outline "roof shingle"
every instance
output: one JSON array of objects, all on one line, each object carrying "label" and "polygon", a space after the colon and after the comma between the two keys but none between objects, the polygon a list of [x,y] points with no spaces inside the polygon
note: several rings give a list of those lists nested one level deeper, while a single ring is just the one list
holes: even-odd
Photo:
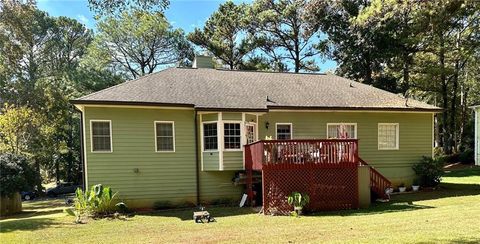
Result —
[{"label": "roof shingle", "polygon": [[170,68],[165,70],[117,85],[76,99],[72,102],[78,104],[102,103],[109,104],[114,103],[123,104],[167,104],[189,106],[204,109],[244,109],[263,110],[271,108],[282,108],[367,109],[404,110],[439,110],[439,108],[413,99],[406,99],[398,95],[367,85],[329,74],[303,74],[247,71],[237,71],[209,69]]}]

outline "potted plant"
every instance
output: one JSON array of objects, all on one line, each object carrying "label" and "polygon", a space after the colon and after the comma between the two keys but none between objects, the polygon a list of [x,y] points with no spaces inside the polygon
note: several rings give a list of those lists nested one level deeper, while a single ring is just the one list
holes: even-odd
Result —
[{"label": "potted plant", "polygon": [[418,178],[414,179],[412,186],[412,190],[414,191],[418,191],[420,186]]},{"label": "potted plant", "polygon": [[400,193],[407,191],[406,190],[405,184],[403,183],[401,183],[398,187]]},{"label": "potted plant", "polygon": [[294,207],[294,211],[293,213],[297,216],[301,215],[302,213],[303,207],[307,205],[308,204],[310,199],[309,198],[308,194],[304,193],[297,192],[293,192],[288,196],[287,200],[289,205],[291,205]]}]

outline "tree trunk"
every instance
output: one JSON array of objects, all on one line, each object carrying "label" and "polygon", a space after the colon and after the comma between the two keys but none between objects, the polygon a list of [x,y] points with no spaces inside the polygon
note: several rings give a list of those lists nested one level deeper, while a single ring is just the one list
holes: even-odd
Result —
[{"label": "tree trunk", "polygon": [[449,127],[451,134],[450,138],[450,142],[452,146],[452,151],[458,151],[458,144],[456,132],[456,125],[457,103],[457,94],[458,86],[459,64],[458,59],[455,65],[455,71],[453,79],[452,97],[451,106],[449,125]]},{"label": "tree trunk", "polygon": [[445,63],[445,50],[443,32],[440,36],[440,42],[439,59],[441,71],[440,78],[441,83],[442,107],[444,110],[442,114],[442,133],[443,145],[444,153],[448,154],[452,154],[451,143],[450,145],[451,139],[451,135],[448,126],[448,120],[449,116],[448,111],[448,85],[446,76]]}]

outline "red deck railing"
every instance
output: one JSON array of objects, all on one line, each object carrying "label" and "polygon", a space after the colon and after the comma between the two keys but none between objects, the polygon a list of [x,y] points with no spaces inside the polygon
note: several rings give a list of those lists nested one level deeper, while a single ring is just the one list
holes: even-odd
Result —
[{"label": "red deck railing", "polygon": [[334,139],[306,140],[269,140],[259,141],[245,146],[245,163],[246,169],[257,170],[261,170],[266,165],[276,165],[281,164],[285,165],[312,164],[321,164],[325,166],[335,166],[349,164],[358,164],[358,140],[354,139]]},{"label": "red deck railing", "polygon": [[[379,198],[387,199],[389,198],[388,193],[387,195],[386,190],[392,186],[391,182],[374,168],[374,167],[370,166],[370,184],[371,190],[377,194]],[[359,158],[360,165],[364,165],[369,166],[363,159]]]}]

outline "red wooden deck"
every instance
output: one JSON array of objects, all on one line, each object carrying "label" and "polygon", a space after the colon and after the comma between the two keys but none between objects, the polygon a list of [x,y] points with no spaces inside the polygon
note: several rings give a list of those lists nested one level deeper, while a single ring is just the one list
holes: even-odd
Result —
[{"label": "red wooden deck", "polygon": [[[289,194],[295,190],[309,194],[311,201],[306,209],[313,210],[330,210],[358,208],[359,203],[358,188],[358,166],[367,164],[358,156],[358,139],[330,139],[328,140],[269,140],[259,141],[245,146],[245,165],[247,173],[247,190],[249,199],[253,199],[252,184],[252,171],[262,171],[263,203],[264,213],[277,213],[284,214],[290,212],[291,208],[286,201]],[[390,182],[375,170],[371,170],[371,180],[372,190],[376,190],[380,193],[384,192],[385,187],[389,186]]]}]

